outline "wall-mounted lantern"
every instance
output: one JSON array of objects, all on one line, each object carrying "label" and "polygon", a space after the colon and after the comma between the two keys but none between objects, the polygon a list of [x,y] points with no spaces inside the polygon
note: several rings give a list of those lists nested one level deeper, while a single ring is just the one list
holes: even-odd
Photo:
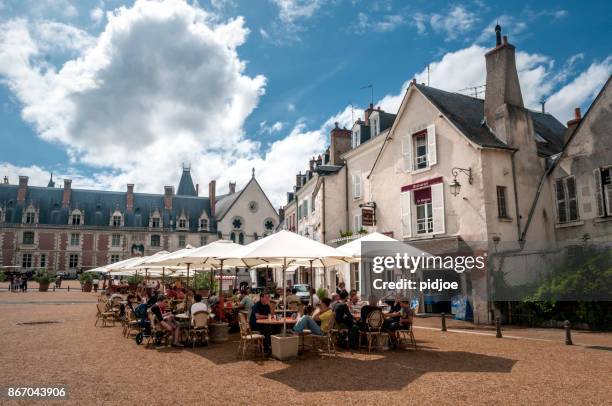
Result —
[{"label": "wall-mounted lantern", "polygon": [[457,167],[453,167],[451,172],[454,178],[450,185],[451,194],[456,197],[460,193],[461,185],[457,179],[459,173],[464,173],[468,178],[468,184],[472,184],[473,181],[471,168],[466,169]]}]

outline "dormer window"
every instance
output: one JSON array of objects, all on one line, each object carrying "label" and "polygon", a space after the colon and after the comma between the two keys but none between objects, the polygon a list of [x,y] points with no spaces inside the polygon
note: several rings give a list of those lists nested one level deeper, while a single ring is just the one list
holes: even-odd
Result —
[{"label": "dormer window", "polygon": [[185,214],[183,213],[182,212],[177,221],[177,230],[187,230],[189,227],[189,220]]},{"label": "dormer window", "polygon": [[28,224],[34,224],[35,222],[35,213],[33,212],[27,212],[26,214],[25,223]]},{"label": "dormer window", "polygon": [[208,228],[208,219],[202,218],[204,219],[200,219],[200,224],[199,226],[201,230],[207,230]]},{"label": "dormer window", "polygon": [[150,216],[149,223],[149,227],[157,229],[157,228],[161,228],[162,223],[161,220],[161,216],[157,208]]},{"label": "dormer window", "polygon": [[352,132],[351,144],[352,148],[355,148],[359,146],[360,144],[360,128],[359,126],[355,126]]},{"label": "dormer window", "polygon": [[110,225],[113,227],[121,227],[123,224],[123,217],[121,213],[117,210],[112,214]]},{"label": "dormer window", "polygon": [[153,218],[151,222],[151,227],[154,228],[160,228],[160,218]]},{"label": "dormer window", "polygon": [[187,226],[187,224],[186,219],[179,219],[178,227],[181,228],[186,228]]},{"label": "dormer window", "polygon": [[82,214],[80,210],[76,209],[74,211],[73,209],[70,219],[70,223],[68,224],[75,225],[82,225],[83,223],[82,218]]},{"label": "dormer window", "polygon": [[378,113],[373,113],[370,117],[370,128],[371,136],[372,138],[380,134],[380,119]]},{"label": "dormer window", "polygon": [[26,209],[23,214],[22,218],[22,222],[25,224],[31,224],[29,225],[37,224],[38,222],[38,215],[37,211],[31,203]]}]

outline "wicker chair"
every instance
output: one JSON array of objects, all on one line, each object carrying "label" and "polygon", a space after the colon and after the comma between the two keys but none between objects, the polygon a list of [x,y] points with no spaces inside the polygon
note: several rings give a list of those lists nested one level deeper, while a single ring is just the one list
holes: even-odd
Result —
[{"label": "wicker chair", "polygon": [[193,348],[195,348],[196,341],[208,343],[209,338],[208,335],[208,323],[209,313],[205,311],[197,311],[192,316],[192,325],[189,331],[189,338],[192,343]]},{"label": "wicker chair", "polygon": [[97,326],[97,324],[101,319],[102,323],[102,326],[105,327],[111,322],[113,327],[115,324],[115,315],[113,312],[107,311],[105,303],[99,302],[97,304],[97,311],[96,320],[94,326]]},{"label": "wicker chair", "polygon": [[123,334],[125,338],[129,337],[132,330],[139,331],[138,319],[131,308],[128,306],[126,306],[125,311],[125,319],[123,327]]},{"label": "wicker chair", "polygon": [[367,330],[359,332],[359,337],[360,345],[361,347],[362,338],[365,337],[367,341],[368,352],[371,352],[372,344],[374,341],[378,344],[378,340],[384,336],[387,336],[387,334],[381,331],[383,325],[384,319],[382,312],[383,311],[378,309],[372,311],[368,316],[366,320],[366,328]]},{"label": "wicker chair", "polygon": [[251,344],[254,344],[256,352],[261,356],[263,356],[264,350],[264,337],[263,335],[252,332],[249,325],[245,315],[243,313],[239,313],[238,316],[239,320],[240,334],[240,341],[238,349],[238,356],[245,360],[246,354]]},{"label": "wicker chair", "polygon": [[336,351],[334,342],[335,336],[339,331],[334,329],[335,323],[335,317],[332,317],[330,320],[327,333],[322,336],[312,334],[310,336],[312,340],[313,345],[313,349],[318,350],[319,344],[323,344],[326,347],[328,355],[335,355]]},{"label": "wicker chair", "polygon": [[413,332],[412,323],[408,324],[403,324],[401,328],[396,331],[398,344],[402,349],[409,346],[413,346],[415,350],[418,349],[416,341]]}]

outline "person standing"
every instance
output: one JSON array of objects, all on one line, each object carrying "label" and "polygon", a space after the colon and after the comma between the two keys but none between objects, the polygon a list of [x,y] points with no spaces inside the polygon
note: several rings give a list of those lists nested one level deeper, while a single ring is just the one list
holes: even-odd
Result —
[{"label": "person standing", "polygon": [[23,293],[27,292],[27,288],[28,276],[27,274],[23,276],[21,283],[21,289]]}]

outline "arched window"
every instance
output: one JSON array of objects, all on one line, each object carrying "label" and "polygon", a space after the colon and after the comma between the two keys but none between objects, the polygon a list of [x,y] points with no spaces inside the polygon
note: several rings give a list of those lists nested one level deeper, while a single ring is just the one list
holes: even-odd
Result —
[{"label": "arched window", "polygon": [[73,210],[69,219],[69,224],[72,225],[82,225],[83,223],[83,219],[82,212],[78,209],[74,209],[76,210]]},{"label": "arched window", "polygon": [[231,231],[230,238],[232,242],[236,243],[236,235],[233,231],[232,233]]},{"label": "arched window", "polygon": [[244,245],[244,233],[242,232],[240,232],[238,238],[238,242],[239,244]]},{"label": "arched window", "polygon": [[123,217],[120,211],[119,210],[115,210],[111,216],[110,225],[113,227],[121,227],[123,224]]},{"label": "arched window", "polygon": [[31,202],[30,204],[24,211],[22,217],[22,222],[25,224],[29,224],[33,225],[38,223],[38,212]]}]

